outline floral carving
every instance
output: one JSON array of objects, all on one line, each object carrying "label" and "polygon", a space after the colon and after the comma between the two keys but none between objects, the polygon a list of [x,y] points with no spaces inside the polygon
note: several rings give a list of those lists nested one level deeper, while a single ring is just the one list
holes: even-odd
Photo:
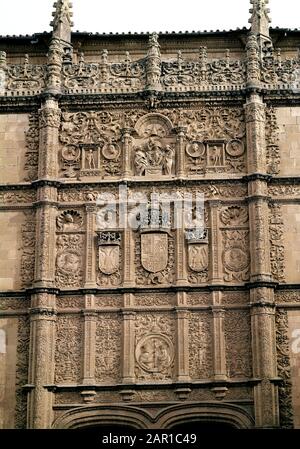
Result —
[{"label": "floral carving", "polygon": [[211,377],[212,373],[212,332],[211,327],[212,321],[211,314],[207,312],[191,312],[189,320],[189,371],[191,379],[207,379]]},{"label": "floral carving", "polygon": [[27,395],[23,388],[28,382],[28,375],[29,353],[30,328],[29,317],[23,316],[18,318],[17,352],[16,371],[16,395],[15,428],[18,429],[26,429],[27,404]]},{"label": "floral carving", "polygon": [[55,359],[55,383],[61,384],[76,383],[80,383],[81,373],[82,349],[82,342],[83,328],[80,316],[72,315],[59,315],[57,319],[56,344]]},{"label": "floral carving", "polygon": [[24,168],[26,173],[25,180],[31,182],[37,178],[38,166],[38,160],[39,154],[38,156],[39,146],[39,135],[38,114],[34,113],[29,115],[29,129],[25,132],[26,144],[25,163]]},{"label": "floral carving", "polygon": [[36,238],[35,231],[35,215],[32,211],[26,214],[26,222],[22,226],[21,232],[22,238],[22,245],[21,268],[20,277],[22,284],[23,288],[31,286],[34,278],[35,249],[35,242]]},{"label": "floral carving", "polygon": [[280,174],[280,160],[281,162],[279,143],[279,127],[277,121],[276,111],[274,107],[270,107],[266,109],[266,156],[267,170],[269,174]]},{"label": "floral carving", "polygon": [[82,258],[84,251],[84,235],[69,234],[71,235],[62,234],[57,237],[56,275],[56,282],[59,287],[80,287],[83,279],[83,273]]},{"label": "floral carving", "polygon": [[175,304],[175,296],[173,295],[169,295],[150,292],[147,292],[147,294],[136,294],[135,297],[135,305],[138,306],[149,306],[151,307],[167,305],[169,306]]},{"label": "floral carving", "polygon": [[103,314],[98,317],[96,332],[96,364],[95,377],[98,382],[109,382],[113,381],[118,382],[120,378],[121,342],[121,317],[116,314]]},{"label": "floral carving", "polygon": [[223,241],[223,250],[222,257],[223,261],[224,279],[227,282],[244,282],[249,280],[250,259],[249,248],[249,230],[228,230],[222,231]]},{"label": "floral carving", "polygon": [[228,375],[232,378],[236,378],[251,377],[252,373],[251,366],[252,355],[251,354],[251,332],[250,315],[248,311],[226,311],[225,322],[226,358],[227,356]]},{"label": "floral carving", "polygon": [[30,64],[29,57],[26,53],[23,64],[16,64],[7,66],[7,90],[16,92],[21,95],[28,94],[39,93],[45,85],[46,73],[46,67],[42,65],[38,65]]},{"label": "floral carving", "polygon": [[271,204],[270,207],[269,220],[270,242],[270,251],[271,271],[273,276],[276,281],[281,282],[285,282],[285,274],[284,251],[285,251],[283,238],[284,236],[284,224],[281,207],[277,204]]},{"label": "floral carving", "polygon": [[280,419],[280,428],[293,428],[293,415],[292,392],[289,346],[290,342],[288,334],[288,320],[287,311],[283,309],[277,309],[276,316],[276,337],[277,359],[278,374],[282,379],[283,381],[279,388],[279,397]]}]

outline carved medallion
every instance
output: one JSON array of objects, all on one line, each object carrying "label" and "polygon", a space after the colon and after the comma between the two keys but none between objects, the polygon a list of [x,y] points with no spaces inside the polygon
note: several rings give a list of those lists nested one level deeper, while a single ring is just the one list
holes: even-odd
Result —
[{"label": "carved medallion", "polygon": [[245,150],[244,145],[242,141],[237,139],[234,139],[227,143],[226,150],[227,154],[233,157],[239,157],[243,155]]},{"label": "carved medallion", "polygon": [[194,158],[198,158],[204,156],[205,154],[206,149],[204,143],[195,141],[193,142],[187,146],[186,151],[186,152],[190,157]]},{"label": "carved medallion", "polygon": [[200,272],[206,270],[208,267],[208,246],[205,244],[191,244],[189,245],[188,246],[188,262],[189,266],[192,270],[196,272]]},{"label": "carved medallion", "polygon": [[145,371],[152,373],[160,373],[164,371],[171,366],[174,356],[174,350],[173,345],[169,338],[163,335],[159,334],[149,334],[140,340],[137,345],[135,353],[136,360],[139,366]]},{"label": "carved medallion", "polygon": [[57,255],[57,259],[56,264],[60,271],[65,274],[75,273],[79,271],[80,265],[80,256],[76,250],[69,250],[61,253]]},{"label": "carved medallion", "polygon": [[159,272],[167,268],[168,262],[168,235],[164,233],[147,233],[141,235],[141,262],[144,269],[150,272],[154,273]]},{"label": "carved medallion", "polygon": [[108,160],[114,160],[119,158],[121,152],[120,148],[117,144],[111,143],[109,143],[105,145],[102,150],[102,155]]},{"label": "carved medallion", "polygon": [[79,160],[80,156],[80,149],[75,146],[71,145],[68,146],[62,149],[62,155],[63,159],[67,162],[75,162]]},{"label": "carved medallion", "polygon": [[118,271],[119,267],[120,251],[120,247],[117,245],[107,245],[105,246],[99,246],[99,268],[101,272],[105,274],[110,275]]},{"label": "carved medallion", "polygon": [[233,246],[225,251],[223,255],[224,262],[225,266],[231,270],[231,271],[238,272],[245,270],[249,265],[250,261],[249,254],[239,247],[237,246]]}]

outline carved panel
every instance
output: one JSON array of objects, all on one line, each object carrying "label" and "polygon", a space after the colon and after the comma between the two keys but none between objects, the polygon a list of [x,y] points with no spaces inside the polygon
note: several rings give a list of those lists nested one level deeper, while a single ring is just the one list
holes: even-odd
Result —
[{"label": "carved panel", "polygon": [[37,113],[29,114],[29,129],[25,132],[26,144],[25,163],[24,167],[26,175],[24,180],[30,182],[36,179],[38,174],[39,144],[39,122]]},{"label": "carved panel", "polygon": [[284,250],[285,252],[284,243],[284,222],[280,205],[276,204],[271,204],[270,207],[269,217],[270,243],[270,250],[271,272],[275,280],[279,282],[285,282],[285,269]]},{"label": "carved panel", "polygon": [[174,322],[172,316],[164,313],[156,314],[139,314],[136,316],[135,349],[135,362],[136,360],[135,370],[137,379],[144,380],[163,380],[172,379],[174,367],[174,359],[175,355],[173,339],[174,331]]},{"label": "carved panel", "polygon": [[187,303],[189,306],[206,305],[210,305],[211,301],[211,297],[209,293],[203,292],[192,292],[187,294]]},{"label": "carved panel", "polygon": [[119,176],[121,172],[121,149],[120,145],[121,137],[121,113],[99,112],[91,112],[69,113],[65,112],[62,117],[62,121],[60,133],[61,151],[60,161],[62,176],[72,178],[79,176],[96,176],[100,177],[115,176]]},{"label": "carved panel", "polygon": [[276,337],[277,361],[278,375],[283,379],[283,383],[279,387],[279,399],[280,421],[280,428],[293,428],[293,416],[292,393],[289,346],[290,342],[288,334],[288,320],[287,311],[283,309],[277,309],[276,314]]},{"label": "carved panel", "polygon": [[23,289],[24,288],[31,286],[34,278],[35,251],[35,243],[36,239],[35,230],[35,213],[31,211],[25,213],[26,218],[26,222],[22,226],[21,232],[22,240],[22,249],[21,264],[20,277]]},{"label": "carved panel", "polygon": [[81,296],[59,296],[57,299],[57,305],[58,309],[80,309],[84,308],[84,298]]},{"label": "carved panel", "polygon": [[12,310],[16,311],[20,310],[27,310],[30,306],[30,300],[23,297],[16,298],[14,297],[0,297],[0,310],[7,311]]},{"label": "carved panel", "polygon": [[151,292],[148,292],[144,294],[138,293],[140,294],[135,294],[134,301],[136,306],[148,306],[152,307],[159,306],[171,306],[175,304],[175,295],[169,294],[163,294]]},{"label": "carved panel", "polygon": [[245,282],[249,280],[250,259],[249,248],[249,230],[222,230],[223,248],[222,256],[224,277],[225,282]]},{"label": "carved panel", "polygon": [[117,308],[121,308],[123,304],[123,299],[122,295],[108,294],[110,295],[106,295],[96,296],[95,299],[95,306],[100,308],[113,307]]},{"label": "carved panel", "polygon": [[192,379],[209,379],[212,375],[212,318],[210,312],[191,312],[189,320],[189,374]]},{"label": "carved panel", "polygon": [[57,245],[56,268],[56,281],[57,285],[63,288],[68,287],[79,287],[82,285],[83,277],[83,264],[84,246],[85,236],[78,234],[61,234],[57,236]]},{"label": "carved panel", "polygon": [[29,353],[30,326],[29,321],[29,317],[25,316],[18,319],[18,333],[17,350],[16,373],[16,402],[15,425],[15,429],[26,429],[27,404],[27,394],[22,387],[28,383],[28,375]]},{"label": "carved panel", "polygon": [[79,383],[81,378],[82,348],[83,329],[82,318],[77,315],[58,315],[57,322],[56,341],[55,364],[55,383],[64,384],[75,383]]},{"label": "carved panel", "polygon": [[[136,233],[135,238],[135,255],[136,277],[136,283],[139,285],[150,285],[169,284],[173,282],[174,276],[175,255],[174,240],[173,232],[171,235],[160,232],[156,233],[149,233],[144,234]],[[150,236],[151,237],[145,240],[145,236]]]},{"label": "carved panel", "polygon": [[95,343],[96,347],[96,360],[95,377],[97,382],[118,382],[120,378],[121,352],[121,334],[122,320],[120,316],[116,314],[102,314],[98,316],[96,332],[96,339]]},{"label": "carved panel", "polygon": [[84,221],[82,214],[79,211],[75,210],[66,210],[64,211],[59,213],[56,220],[57,224],[57,230],[60,231],[65,232],[70,231],[72,232],[77,231],[82,229]]},{"label": "carved panel", "polygon": [[279,127],[277,121],[277,117],[275,108],[271,107],[266,109],[266,154],[267,172],[270,174],[280,174],[280,160],[281,162],[279,143]]},{"label": "carved panel", "polygon": [[0,191],[0,203],[7,204],[19,204],[17,205],[24,203],[32,203],[37,200],[36,199],[36,192],[32,190],[15,190],[11,191]]},{"label": "carved panel", "polygon": [[300,302],[300,290],[286,290],[282,291],[275,291],[275,300],[277,304],[293,303],[297,303]]},{"label": "carved panel", "polygon": [[225,330],[226,352],[228,375],[231,378],[238,378],[251,377],[252,373],[251,363],[252,365],[251,342],[251,328],[250,315],[248,310],[244,311],[231,311],[227,310],[225,317]]},{"label": "carved panel", "polygon": [[249,294],[246,292],[223,292],[222,297],[222,304],[227,305],[245,305],[249,303]]},{"label": "carved panel", "polygon": [[16,64],[7,66],[7,90],[13,92],[18,95],[30,95],[39,93],[45,85],[46,71],[46,66],[30,64],[29,57],[26,53],[23,64]]},{"label": "carved panel", "polygon": [[55,404],[81,404],[83,401],[81,396],[79,392],[56,392],[54,402],[55,400]]}]

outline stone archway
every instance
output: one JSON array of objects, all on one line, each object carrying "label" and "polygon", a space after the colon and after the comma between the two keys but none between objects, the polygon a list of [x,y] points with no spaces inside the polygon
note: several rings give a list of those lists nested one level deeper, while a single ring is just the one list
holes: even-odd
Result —
[{"label": "stone archway", "polygon": [[119,405],[97,405],[80,407],[67,411],[55,420],[52,427],[56,429],[78,429],[115,426],[113,428],[142,429],[187,429],[188,426],[194,426],[210,429],[227,429],[231,428],[241,429],[252,428],[254,425],[254,419],[243,408],[229,404],[212,403],[206,404],[195,403],[191,404],[182,404],[170,406],[162,410],[158,413],[154,415],[140,407]]}]

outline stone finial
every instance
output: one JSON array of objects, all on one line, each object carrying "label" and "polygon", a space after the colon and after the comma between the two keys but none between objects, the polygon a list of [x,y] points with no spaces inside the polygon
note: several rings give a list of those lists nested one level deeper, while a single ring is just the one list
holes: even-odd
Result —
[{"label": "stone finial", "polygon": [[251,23],[251,31],[260,35],[267,37],[269,37],[269,25],[271,21],[269,16],[270,10],[267,6],[270,0],[250,0],[252,7],[250,10],[251,16],[248,23]]},{"label": "stone finial", "polygon": [[72,10],[72,3],[68,0],[59,0],[53,4],[55,11],[51,14],[53,15],[53,19],[50,25],[53,27],[53,37],[57,38],[69,43],[71,42],[71,29],[73,24],[71,19],[73,15]]},{"label": "stone finial", "polygon": [[161,75],[161,59],[160,46],[158,42],[158,33],[152,33],[149,38],[146,67],[147,80],[147,84],[146,88],[149,90],[161,90],[161,83],[160,79]]}]

